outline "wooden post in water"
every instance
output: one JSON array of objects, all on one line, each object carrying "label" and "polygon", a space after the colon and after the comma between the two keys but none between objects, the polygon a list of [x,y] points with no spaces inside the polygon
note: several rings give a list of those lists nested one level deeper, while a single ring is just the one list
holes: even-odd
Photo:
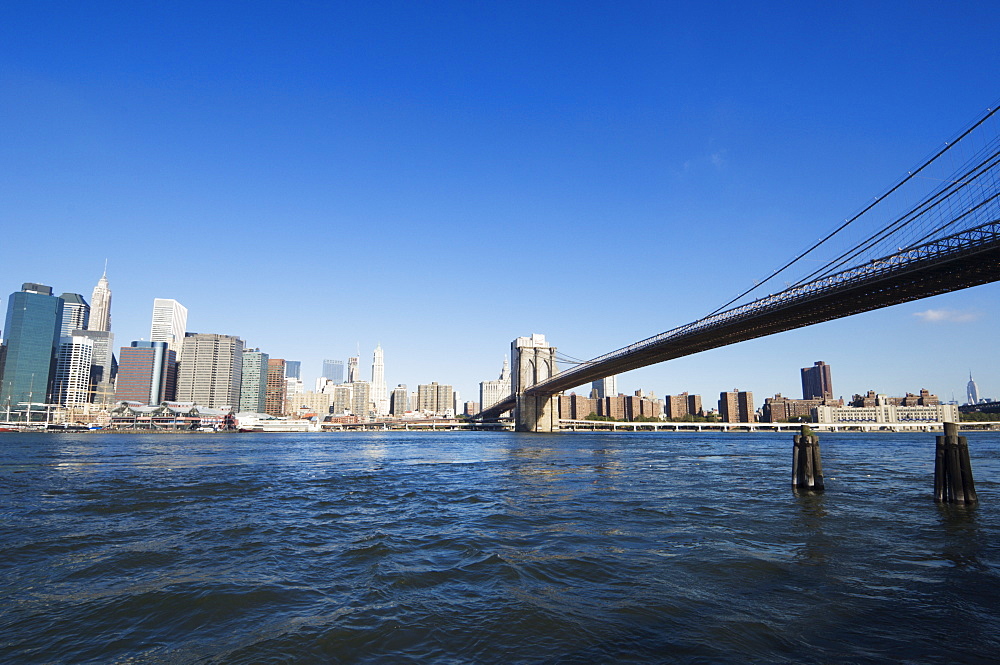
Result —
[{"label": "wooden post in water", "polygon": [[941,503],[955,503],[969,505],[978,503],[974,482],[966,437],[958,435],[958,425],[954,423],[944,423],[944,435],[936,437],[935,474],[935,501]]},{"label": "wooden post in water", "polygon": [[803,424],[801,428],[801,434],[793,436],[793,488],[817,491],[821,491],[825,489],[818,438],[808,426]]}]

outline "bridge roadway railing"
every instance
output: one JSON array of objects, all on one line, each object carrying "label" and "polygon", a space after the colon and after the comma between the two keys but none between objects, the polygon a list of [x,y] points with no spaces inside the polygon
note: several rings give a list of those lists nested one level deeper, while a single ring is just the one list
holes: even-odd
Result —
[{"label": "bridge roadway railing", "polygon": [[[1000,280],[1000,220],[995,220],[951,235],[916,245],[846,270],[831,274],[670,330],[595,358],[529,387],[524,393],[538,395],[553,394],[603,377],[709,349],[849,315],[990,282]],[[483,418],[493,418],[514,407],[515,400],[512,396],[478,415]]]}]

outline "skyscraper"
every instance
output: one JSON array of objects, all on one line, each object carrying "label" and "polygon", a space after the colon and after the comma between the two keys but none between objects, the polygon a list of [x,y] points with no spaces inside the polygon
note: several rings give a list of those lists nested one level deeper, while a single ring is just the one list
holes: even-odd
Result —
[{"label": "skyscraper", "polygon": [[27,402],[45,402],[50,393],[62,323],[63,302],[60,298],[53,296],[51,287],[34,283],[24,283],[21,290],[9,296],[3,333],[6,348],[4,362],[2,383],[0,387],[0,410],[10,408],[13,417],[24,408],[21,404]]},{"label": "skyscraper", "polygon": [[967,396],[969,404],[978,404],[980,401],[980,397],[978,387],[974,380],[970,370],[970,377],[967,386]]},{"label": "skyscraper", "polygon": [[433,383],[418,385],[417,396],[417,404],[415,408],[428,414],[447,415],[454,415],[454,391],[451,385]]},{"label": "skyscraper", "polygon": [[94,342],[88,337],[77,335],[61,337],[58,353],[51,402],[65,406],[80,406],[90,402],[90,388],[91,366]]},{"label": "skyscraper", "polygon": [[91,308],[81,294],[69,293],[63,293],[60,297],[63,301],[63,311],[61,331],[61,337],[68,337],[73,335],[75,330],[87,330],[90,318]]},{"label": "skyscraper", "polygon": [[188,309],[175,300],[169,299],[155,298],[153,306],[150,341],[166,342],[171,350],[182,356],[182,344],[184,340],[187,325]]},{"label": "skyscraper", "polygon": [[198,405],[213,408],[228,406],[239,407],[244,342],[238,337],[219,334],[191,333],[184,337],[178,375],[177,400],[184,402],[193,402]]},{"label": "skyscraper", "polygon": [[480,404],[482,409],[486,409],[496,404],[510,396],[511,392],[511,385],[510,368],[508,360],[505,355],[502,369],[498,380],[488,381],[484,381],[480,383]]},{"label": "skyscraper", "polygon": [[369,382],[363,381],[358,381],[351,384],[352,388],[351,409],[352,413],[364,422],[368,420],[371,409],[371,386]]},{"label": "skyscraper", "polygon": [[372,376],[372,400],[374,404],[376,415],[383,416],[389,414],[389,403],[384,375],[384,358],[383,351],[379,343],[373,353]]},{"label": "skyscraper", "polygon": [[114,336],[111,331],[88,330],[75,330],[74,335],[90,338],[93,342],[93,348],[90,373],[91,373],[90,381],[91,401],[100,404],[104,404],[112,401],[114,397],[114,381],[117,369],[116,361],[113,354]]},{"label": "skyscraper", "polygon": [[321,376],[334,383],[339,384],[344,382],[344,364],[342,360],[337,360],[325,359],[323,362],[323,371]]},{"label": "skyscraper", "polygon": [[265,400],[265,413],[275,416],[283,416],[285,407],[287,360],[270,358],[267,362],[267,374]]},{"label": "skyscraper", "polygon": [[122,347],[119,353],[121,361],[116,384],[115,401],[129,401],[152,405],[158,405],[165,401],[173,401],[176,396],[177,364],[175,352],[169,348],[166,342],[133,341],[130,347]]},{"label": "skyscraper", "polygon": [[244,349],[240,395],[239,411],[246,412],[264,413],[266,408],[266,397],[269,355],[257,349]]},{"label": "skyscraper", "polygon": [[105,271],[92,292],[91,305],[90,322],[87,329],[101,331],[110,331],[111,323],[110,311],[112,295],[106,276],[106,265]]},{"label": "skyscraper", "polygon": [[350,412],[351,408],[353,393],[353,385],[348,383],[335,385],[332,390],[332,395],[331,406],[332,412],[336,415],[343,415]]},{"label": "skyscraper", "polygon": [[720,393],[718,407],[721,421],[728,422],[750,423],[755,421],[755,412],[752,392],[735,389],[733,391]]},{"label": "skyscraper", "polygon": [[390,407],[391,415],[399,417],[410,410],[409,399],[406,384],[400,384],[391,392]]},{"label": "skyscraper", "polygon": [[801,378],[803,399],[832,399],[833,397],[831,370],[829,365],[822,361],[816,361],[813,367],[801,369]]},{"label": "skyscraper", "polygon": [[355,356],[356,357],[349,357],[347,363],[347,383],[353,383],[360,380],[358,369],[359,365],[359,357]]},{"label": "skyscraper", "polygon": [[285,374],[285,378],[292,378],[301,380],[301,361],[284,360]]},{"label": "skyscraper", "polygon": [[596,391],[596,397],[600,399],[608,397],[616,397],[618,394],[616,374],[608,377],[592,382],[592,394],[595,389]]}]

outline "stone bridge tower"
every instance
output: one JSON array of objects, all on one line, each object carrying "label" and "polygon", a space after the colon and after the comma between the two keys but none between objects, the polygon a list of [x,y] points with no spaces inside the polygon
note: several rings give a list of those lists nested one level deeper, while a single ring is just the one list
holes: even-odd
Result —
[{"label": "stone bridge tower", "polygon": [[553,395],[525,395],[524,391],[535,384],[548,378],[557,372],[555,353],[557,348],[548,346],[543,334],[534,334],[529,337],[520,337],[513,341],[511,354],[513,367],[512,380],[512,393],[516,396],[515,419],[515,431],[528,432],[550,432],[558,429],[558,412]]}]

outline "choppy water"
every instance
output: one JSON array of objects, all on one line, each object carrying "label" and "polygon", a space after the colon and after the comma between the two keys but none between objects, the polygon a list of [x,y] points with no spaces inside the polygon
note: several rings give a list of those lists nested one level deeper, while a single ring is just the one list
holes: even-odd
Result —
[{"label": "choppy water", "polygon": [[1000,652],[1000,434],[969,435],[981,505],[976,509],[938,507],[932,500],[933,434],[821,435],[828,490],[824,495],[795,496],[790,489],[790,434],[653,434],[351,433],[324,435],[123,435],[93,433],[80,435],[0,434],[0,663],[589,663],[610,662],[757,663],[996,663]]}]

